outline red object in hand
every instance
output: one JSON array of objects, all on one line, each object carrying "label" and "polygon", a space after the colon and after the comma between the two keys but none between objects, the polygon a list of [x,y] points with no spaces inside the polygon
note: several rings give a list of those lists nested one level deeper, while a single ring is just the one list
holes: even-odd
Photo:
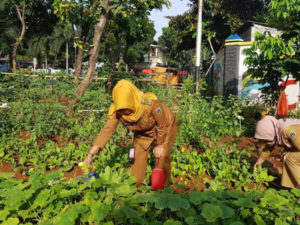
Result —
[{"label": "red object in hand", "polygon": [[277,112],[278,115],[284,117],[288,116],[288,108],[287,97],[284,91],[284,89],[278,101],[278,105]]},{"label": "red object in hand", "polygon": [[158,167],[159,163],[159,158],[157,158],[156,161],[156,168],[153,169],[151,175],[151,180],[152,190],[163,189],[164,189],[165,179],[165,177],[164,170]]}]

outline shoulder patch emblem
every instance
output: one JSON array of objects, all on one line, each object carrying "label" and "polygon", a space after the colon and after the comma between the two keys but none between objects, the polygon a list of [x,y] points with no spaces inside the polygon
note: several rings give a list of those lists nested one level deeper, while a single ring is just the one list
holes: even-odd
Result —
[{"label": "shoulder patch emblem", "polygon": [[162,110],[159,106],[156,110],[157,115],[158,114],[161,114],[162,112]]},{"label": "shoulder patch emblem", "polygon": [[294,131],[293,131],[291,132],[290,132],[289,136],[291,137],[295,137],[296,135]]}]

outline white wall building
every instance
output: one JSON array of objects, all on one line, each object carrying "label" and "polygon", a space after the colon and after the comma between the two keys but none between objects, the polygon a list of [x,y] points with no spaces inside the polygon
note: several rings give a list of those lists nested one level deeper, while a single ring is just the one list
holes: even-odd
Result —
[{"label": "white wall building", "polygon": [[[258,81],[252,78],[250,74],[247,73],[248,68],[244,63],[246,56],[242,53],[244,49],[249,48],[255,39],[255,33],[258,32],[262,33],[266,31],[270,32],[272,36],[280,35],[280,32],[274,28],[260,23],[252,22],[247,22],[236,32],[239,34],[230,35],[226,40],[223,46],[219,51],[214,62],[212,74],[210,81],[214,88],[216,94],[227,96],[230,94],[237,95],[241,99],[257,100],[261,94],[261,88],[268,85],[268,84],[263,85],[258,83]],[[295,104],[294,101],[298,99],[299,91],[299,83],[290,82],[289,85],[293,84],[295,86],[286,88],[286,92],[288,100],[288,104]],[[289,91],[292,87],[293,92]]]},{"label": "white wall building", "polygon": [[149,53],[144,55],[144,61],[147,65],[148,63],[148,68],[152,68],[156,66],[158,64],[165,64],[164,60],[164,56],[165,48],[163,46],[159,45],[150,44],[150,51]]}]

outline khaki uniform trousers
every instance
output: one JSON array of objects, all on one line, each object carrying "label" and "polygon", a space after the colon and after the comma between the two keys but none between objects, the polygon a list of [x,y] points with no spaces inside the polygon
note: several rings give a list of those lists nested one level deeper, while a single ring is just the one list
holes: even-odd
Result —
[{"label": "khaki uniform trousers", "polygon": [[295,152],[289,152],[285,159],[283,166],[283,171],[281,179],[281,185],[286,187],[293,188],[300,188],[300,126],[298,123],[297,125],[293,125],[287,126],[284,130],[284,137],[288,139],[291,144],[296,148]]},{"label": "khaki uniform trousers", "polygon": [[[136,139],[135,138],[133,145],[135,149],[135,159],[133,164],[131,167],[131,175],[137,179],[137,181],[136,186],[140,186],[146,176],[146,171],[148,156],[151,146],[151,144],[152,143],[145,145],[149,147],[145,148],[144,149],[143,144],[139,144],[140,141],[136,141]],[[172,126],[168,128],[167,135],[165,142],[163,144],[164,150],[164,154],[161,156],[159,164],[159,168],[163,168],[165,175],[165,184],[167,185],[171,185],[171,153],[174,142],[176,138],[177,132],[177,126],[175,121],[175,124]]]}]

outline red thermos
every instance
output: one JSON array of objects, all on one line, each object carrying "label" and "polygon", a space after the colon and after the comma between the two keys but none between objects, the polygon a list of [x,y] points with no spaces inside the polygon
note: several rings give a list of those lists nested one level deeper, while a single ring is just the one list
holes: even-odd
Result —
[{"label": "red thermos", "polygon": [[165,179],[165,177],[164,170],[158,167],[159,165],[159,158],[157,158],[156,161],[156,168],[153,169],[151,175],[151,180],[152,190],[163,189],[164,189]]}]

